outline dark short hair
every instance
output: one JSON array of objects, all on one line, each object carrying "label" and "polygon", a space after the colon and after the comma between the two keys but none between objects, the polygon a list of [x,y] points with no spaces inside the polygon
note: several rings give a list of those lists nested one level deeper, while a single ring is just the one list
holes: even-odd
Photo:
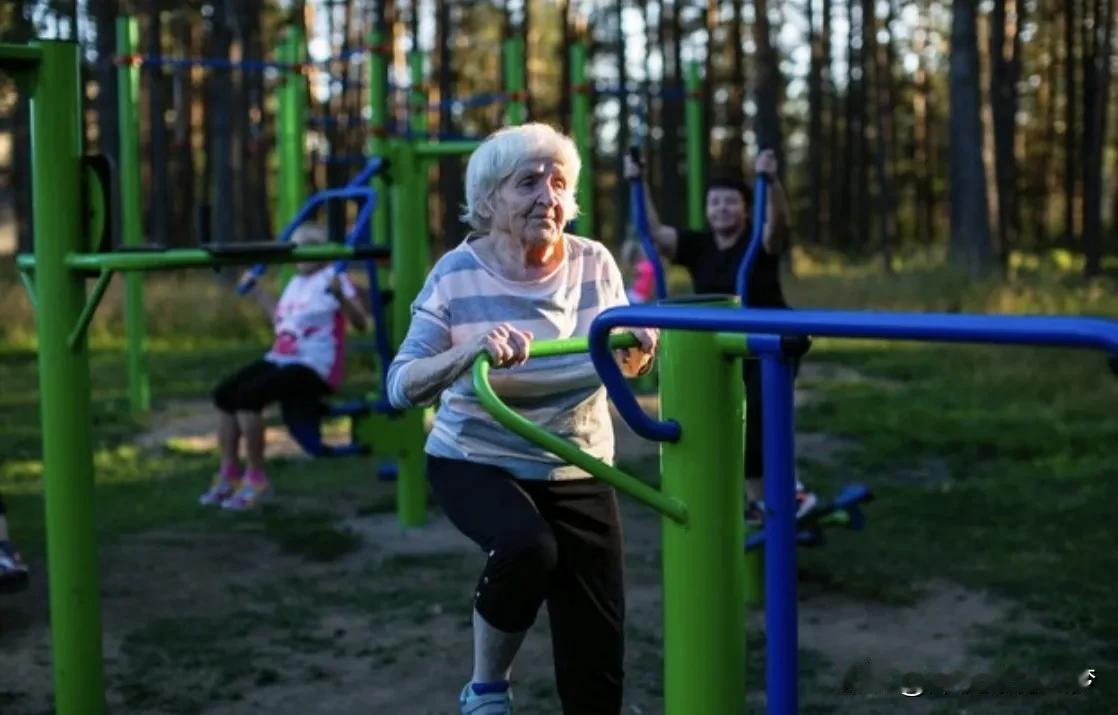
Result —
[{"label": "dark short hair", "polygon": [[751,188],[740,174],[731,170],[722,170],[712,174],[707,184],[706,193],[713,189],[729,189],[738,191],[743,197],[746,206],[752,206],[753,193]]}]

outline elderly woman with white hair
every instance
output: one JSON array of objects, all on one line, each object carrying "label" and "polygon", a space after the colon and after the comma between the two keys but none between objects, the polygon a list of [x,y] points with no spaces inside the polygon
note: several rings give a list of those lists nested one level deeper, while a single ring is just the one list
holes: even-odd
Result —
[{"label": "elderly woman with white hair", "polygon": [[[470,368],[477,355],[486,350],[499,370],[491,374],[494,390],[526,417],[604,461],[614,460],[614,437],[604,389],[587,355],[529,360],[531,341],[587,336],[593,318],[609,307],[628,304],[620,272],[610,252],[598,242],[564,233],[565,223],[577,215],[574,192],[581,164],[573,142],[547,125],[529,124],[496,131],[470,157],[466,174],[466,220],[474,230],[435,264],[413,305],[410,329],[388,373],[388,399],[398,408],[441,402],[426,447],[429,481],[449,520],[489,555],[474,592],[474,670],[459,699],[462,714],[495,715],[511,712],[510,674],[517,651],[544,602],[550,617],[557,687],[565,714],[614,715],[620,712],[623,674],[624,595],[620,514],[614,489],[503,428],[485,412],[472,389]],[[657,337],[655,331],[636,330],[639,347],[617,353],[624,373],[635,377],[651,368]]]}]

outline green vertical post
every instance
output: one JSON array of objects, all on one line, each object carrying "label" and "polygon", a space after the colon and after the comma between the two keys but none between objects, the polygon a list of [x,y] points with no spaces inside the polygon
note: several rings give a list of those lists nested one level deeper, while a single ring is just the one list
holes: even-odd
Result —
[{"label": "green vertical post", "polygon": [[576,232],[582,236],[590,236],[594,229],[593,223],[595,207],[593,184],[594,179],[591,122],[591,94],[586,75],[586,48],[583,42],[579,41],[572,44],[570,48],[571,94],[572,115],[571,120],[572,133],[580,155],[581,167],[576,193],[580,214],[576,222]]},{"label": "green vertical post", "polygon": [[[138,102],[140,83],[140,68],[138,64],[122,61],[117,72],[120,158],[119,169],[122,218],[121,223],[121,239],[123,244],[134,246],[142,243],[142,210],[139,129],[140,124]],[[146,361],[145,320],[143,302],[143,276],[137,272],[125,275],[125,295],[126,361],[128,392],[130,408],[134,415],[145,415],[150,410],[150,383]],[[121,17],[116,20],[117,54],[122,57],[130,57],[137,51],[139,30],[137,18]]]},{"label": "green vertical post", "polygon": [[692,230],[702,230],[705,222],[703,188],[704,177],[703,136],[703,112],[699,70],[699,63],[692,61],[687,64],[685,81],[686,85],[685,115],[686,135],[686,146],[688,173],[687,195],[688,201],[688,228]]},{"label": "green vertical post", "polygon": [[663,628],[665,713],[686,713],[690,715],[722,715],[742,712],[745,700],[745,616],[743,440],[743,390],[740,358],[728,356],[719,349],[716,334],[670,330],[662,333],[660,368],[662,414],[679,421],[682,437],[678,442],[661,444],[662,475],[661,492],[688,505],[688,523],[684,526],[665,518],[662,522],[663,576]]},{"label": "green vertical post", "polygon": [[[392,302],[391,335],[393,348],[398,349],[406,335],[410,320],[410,306],[422,287],[429,261],[429,249],[425,228],[426,191],[419,191],[419,185],[425,185],[425,164],[416,156],[413,142],[403,142],[396,149],[393,170],[392,212],[397,218],[392,227],[393,298]],[[392,445],[397,461],[396,497],[398,523],[405,528],[421,526],[426,522],[427,492],[425,469],[423,409],[410,409],[395,419],[405,420],[402,431],[404,444]]]},{"label": "green vertical post", "polygon": [[[307,193],[304,159],[304,135],[306,116],[307,88],[302,72],[287,70],[278,90],[278,191],[275,221],[277,233],[292,220],[305,200]],[[278,51],[279,61],[291,66],[297,65],[303,61],[303,33],[298,27],[290,26],[284,30]]]},{"label": "green vertical post", "polygon": [[424,72],[424,55],[420,52],[414,51],[409,53],[408,58],[411,86],[409,94],[409,128],[414,138],[418,139],[427,133],[427,93]]},{"label": "green vertical post", "polygon": [[66,254],[84,250],[81,202],[80,169],[82,150],[82,118],[78,44],[70,42],[43,42],[41,60],[31,98],[32,192],[36,270],[38,351],[51,631],[56,712],[71,715],[101,715],[105,710],[94,500],[91,422],[91,384],[88,345],[84,339],[71,350],[67,338],[81,314],[85,299],[83,278],[65,265]]},{"label": "green vertical post", "polygon": [[506,102],[505,123],[509,126],[519,125],[526,121],[524,61],[524,49],[523,38],[513,37],[505,40],[503,50]]},{"label": "green vertical post", "polygon": [[[288,66],[277,91],[277,115],[278,173],[275,221],[275,234],[279,234],[295,216],[308,196],[307,180],[305,170],[304,154],[307,96],[307,88],[304,75],[295,68],[305,61],[304,36],[301,28],[292,24],[284,29],[278,50],[278,60]],[[294,275],[294,266],[285,265],[280,267],[279,274],[284,283]]]}]

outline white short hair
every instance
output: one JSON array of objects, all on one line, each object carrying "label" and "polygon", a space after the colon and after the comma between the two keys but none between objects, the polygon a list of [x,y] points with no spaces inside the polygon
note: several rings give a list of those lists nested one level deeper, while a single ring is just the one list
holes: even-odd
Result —
[{"label": "white short hair", "polygon": [[574,141],[545,123],[531,123],[501,129],[488,136],[471,155],[467,165],[465,185],[466,205],[460,218],[477,231],[488,231],[492,218],[492,198],[499,185],[514,172],[521,162],[533,159],[553,159],[562,166],[567,182],[561,197],[565,220],[577,218],[579,209],[574,194],[582,164]]},{"label": "white short hair", "polygon": [[320,225],[316,223],[303,223],[296,228],[293,232],[290,239],[292,243],[300,245],[321,244],[328,243],[328,238],[325,229]]}]

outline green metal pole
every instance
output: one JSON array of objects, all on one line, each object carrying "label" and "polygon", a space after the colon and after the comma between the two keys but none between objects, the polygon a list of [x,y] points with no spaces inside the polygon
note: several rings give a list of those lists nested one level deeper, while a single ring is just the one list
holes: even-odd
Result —
[{"label": "green metal pole", "polygon": [[[278,50],[280,62],[293,66],[286,73],[277,93],[278,186],[274,229],[277,236],[297,214],[308,194],[304,157],[304,133],[306,122],[307,88],[304,75],[292,68],[304,61],[304,39],[302,29],[296,26],[288,26],[283,33]],[[284,283],[294,274],[294,268],[286,264],[279,272],[281,279]]]},{"label": "green metal pole", "polygon": [[[287,71],[278,90],[278,135],[279,153],[278,160],[279,186],[276,215],[276,229],[277,233],[293,219],[306,197],[306,182],[303,157],[306,98],[307,93],[305,81],[301,73],[294,71]],[[284,31],[278,52],[280,62],[295,66],[302,61],[303,38],[300,28],[289,26]]]},{"label": "green metal pole", "polygon": [[[121,218],[122,244],[135,246],[142,243],[142,212],[139,131],[140,124],[138,102],[140,82],[139,64],[123,63],[118,68],[118,95],[120,159]],[[135,274],[125,277],[125,323],[127,339],[126,358],[129,402],[133,415],[145,415],[150,409],[150,382],[146,360],[145,318],[143,303],[143,277]],[[116,20],[117,54],[122,57],[132,56],[137,50],[139,26],[135,17],[121,17]]]},{"label": "green metal pole", "polygon": [[586,78],[586,46],[580,41],[571,45],[570,52],[572,111],[571,124],[573,136],[580,155],[581,167],[577,188],[577,200],[580,211],[580,215],[576,221],[576,232],[582,236],[590,236],[594,230],[593,222],[595,209],[593,182],[594,177],[591,126],[591,99],[590,86]]},{"label": "green metal pole", "polygon": [[692,61],[686,65],[686,105],[685,112],[687,161],[688,171],[688,227],[692,230],[702,230],[705,222],[703,189],[704,171],[702,126],[703,128],[702,100],[700,84],[699,63]]},{"label": "green metal pole", "polygon": [[426,133],[428,125],[427,120],[427,94],[424,73],[424,56],[422,52],[414,51],[409,53],[408,57],[411,85],[409,96],[409,127],[414,139],[418,139]]},{"label": "green metal pole", "polygon": [[[410,307],[421,288],[429,262],[429,247],[426,234],[426,217],[425,164],[416,156],[412,142],[401,142],[397,147],[393,172],[392,212],[397,218],[392,227],[393,290],[391,330],[393,348],[398,349],[406,334],[410,320]],[[424,446],[424,410],[410,409],[395,419],[405,420],[402,431],[404,444],[394,446],[397,459],[397,514],[399,525],[405,528],[422,526],[426,521],[427,493]]]},{"label": "green metal pole", "polygon": [[665,518],[662,522],[663,576],[663,626],[665,714],[670,715],[723,715],[743,712],[745,700],[745,617],[743,439],[743,391],[740,359],[720,351],[715,333],[663,331],[660,363],[661,413],[679,422],[682,436],[678,442],[661,444],[662,475],[661,492],[686,504],[690,520],[685,527]]},{"label": "green metal pole", "polygon": [[524,48],[523,39],[519,37],[506,39],[503,49],[504,68],[505,72],[506,112],[505,121],[508,126],[520,125],[526,121],[524,62]]},{"label": "green metal pole", "polygon": [[85,302],[84,279],[66,266],[66,254],[83,249],[80,172],[82,149],[82,118],[78,44],[70,42],[42,42],[42,59],[31,100],[32,195],[38,300],[37,323],[49,590],[55,699],[55,711],[67,715],[101,715],[105,709],[101,638],[97,539],[93,509],[94,493],[91,423],[91,386],[88,345],[83,339],[73,351],[66,343]]}]

